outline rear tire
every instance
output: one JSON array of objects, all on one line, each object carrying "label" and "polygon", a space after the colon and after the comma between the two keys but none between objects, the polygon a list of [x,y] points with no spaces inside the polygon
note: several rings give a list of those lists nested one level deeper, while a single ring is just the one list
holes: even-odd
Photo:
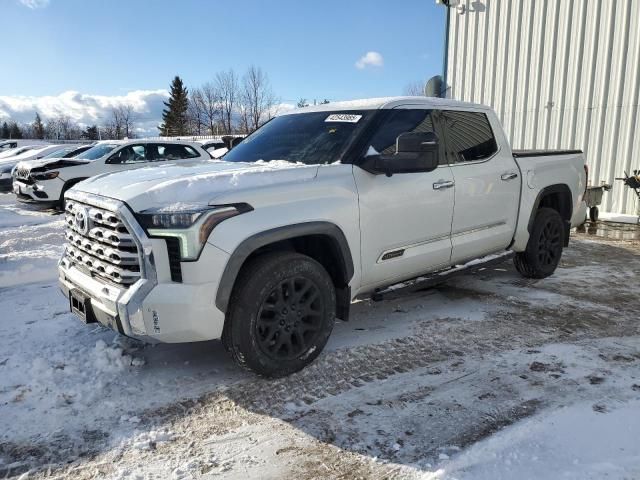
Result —
[{"label": "rear tire", "polygon": [[599,212],[598,207],[591,207],[589,211],[589,217],[592,222],[597,222],[599,214]]},{"label": "rear tire", "polygon": [[549,208],[540,208],[537,213],[525,252],[518,252],[514,258],[515,267],[523,277],[540,279],[547,277],[554,273],[560,261],[564,243],[564,222],[557,211]]},{"label": "rear tire", "polygon": [[309,364],[320,354],[327,342],[335,321],[336,301],[335,289],[332,280],[321,264],[307,256],[291,252],[275,252],[261,255],[244,267],[236,282],[231,298],[222,340],[225,347],[237,364],[268,377],[281,377],[297,371]]}]

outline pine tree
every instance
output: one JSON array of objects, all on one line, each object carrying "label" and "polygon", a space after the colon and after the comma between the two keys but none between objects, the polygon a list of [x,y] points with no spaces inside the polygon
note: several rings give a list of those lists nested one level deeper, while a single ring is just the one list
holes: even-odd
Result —
[{"label": "pine tree", "polygon": [[37,139],[44,139],[45,135],[45,128],[40,116],[38,112],[36,112],[35,119],[33,125],[33,129],[34,137]]},{"label": "pine tree", "polygon": [[97,125],[93,125],[86,128],[86,130],[82,132],[82,137],[86,138],[89,140],[98,140],[99,138],[99,134]]},{"label": "pine tree", "polygon": [[162,136],[179,136],[188,134],[188,117],[187,113],[189,104],[188,92],[180,77],[176,76],[171,84],[170,97],[168,101],[164,102],[165,108],[162,115],[163,123],[159,128]]},{"label": "pine tree", "polygon": [[9,127],[6,121],[5,122],[4,121],[0,130],[0,138],[7,139],[9,138],[10,134]]},{"label": "pine tree", "polygon": [[17,123],[16,122],[12,122],[9,126],[9,137],[12,139],[22,139],[22,132]]}]

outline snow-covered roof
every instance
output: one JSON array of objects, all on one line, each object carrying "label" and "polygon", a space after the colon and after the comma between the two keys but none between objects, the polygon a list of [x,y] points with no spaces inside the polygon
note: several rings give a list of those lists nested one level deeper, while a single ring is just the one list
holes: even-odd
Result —
[{"label": "snow-covered roof", "polygon": [[384,97],[335,102],[301,108],[284,112],[280,115],[294,114],[320,111],[353,110],[360,110],[389,109],[402,105],[413,104],[423,104],[427,107],[440,108],[444,108],[461,107],[477,109],[490,109],[490,107],[484,105],[445,98],[441,98],[420,96],[396,96],[394,97]]}]

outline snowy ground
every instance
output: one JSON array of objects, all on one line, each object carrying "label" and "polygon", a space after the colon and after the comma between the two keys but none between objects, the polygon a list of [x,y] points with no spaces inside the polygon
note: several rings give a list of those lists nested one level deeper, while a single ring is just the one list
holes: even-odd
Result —
[{"label": "snowy ground", "polygon": [[288,378],[268,381],[239,370],[230,362],[219,342],[184,345],[143,346],[100,327],[83,325],[68,313],[67,301],[57,291],[55,265],[62,243],[60,216],[15,205],[10,195],[0,195],[0,477],[33,477],[130,479],[145,478],[386,478],[439,479],[640,478],[640,325],[638,321],[639,237],[631,230],[589,228],[575,236],[558,272],[548,280],[530,281],[520,278],[508,264],[458,278],[433,289],[375,303],[355,303],[351,322],[337,324],[327,349],[314,365]]}]

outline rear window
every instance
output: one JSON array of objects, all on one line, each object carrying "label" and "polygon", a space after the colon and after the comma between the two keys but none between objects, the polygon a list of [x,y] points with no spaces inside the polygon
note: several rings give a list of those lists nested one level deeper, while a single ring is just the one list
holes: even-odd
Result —
[{"label": "rear window", "polygon": [[159,161],[165,161],[187,159],[200,157],[199,153],[193,148],[187,145],[171,144],[160,144],[151,146],[154,150],[154,160]]},{"label": "rear window", "polygon": [[441,116],[446,133],[447,143],[447,148],[450,158],[450,163],[458,163],[484,160],[490,157],[498,151],[497,143],[486,114],[479,112],[444,111]]}]

